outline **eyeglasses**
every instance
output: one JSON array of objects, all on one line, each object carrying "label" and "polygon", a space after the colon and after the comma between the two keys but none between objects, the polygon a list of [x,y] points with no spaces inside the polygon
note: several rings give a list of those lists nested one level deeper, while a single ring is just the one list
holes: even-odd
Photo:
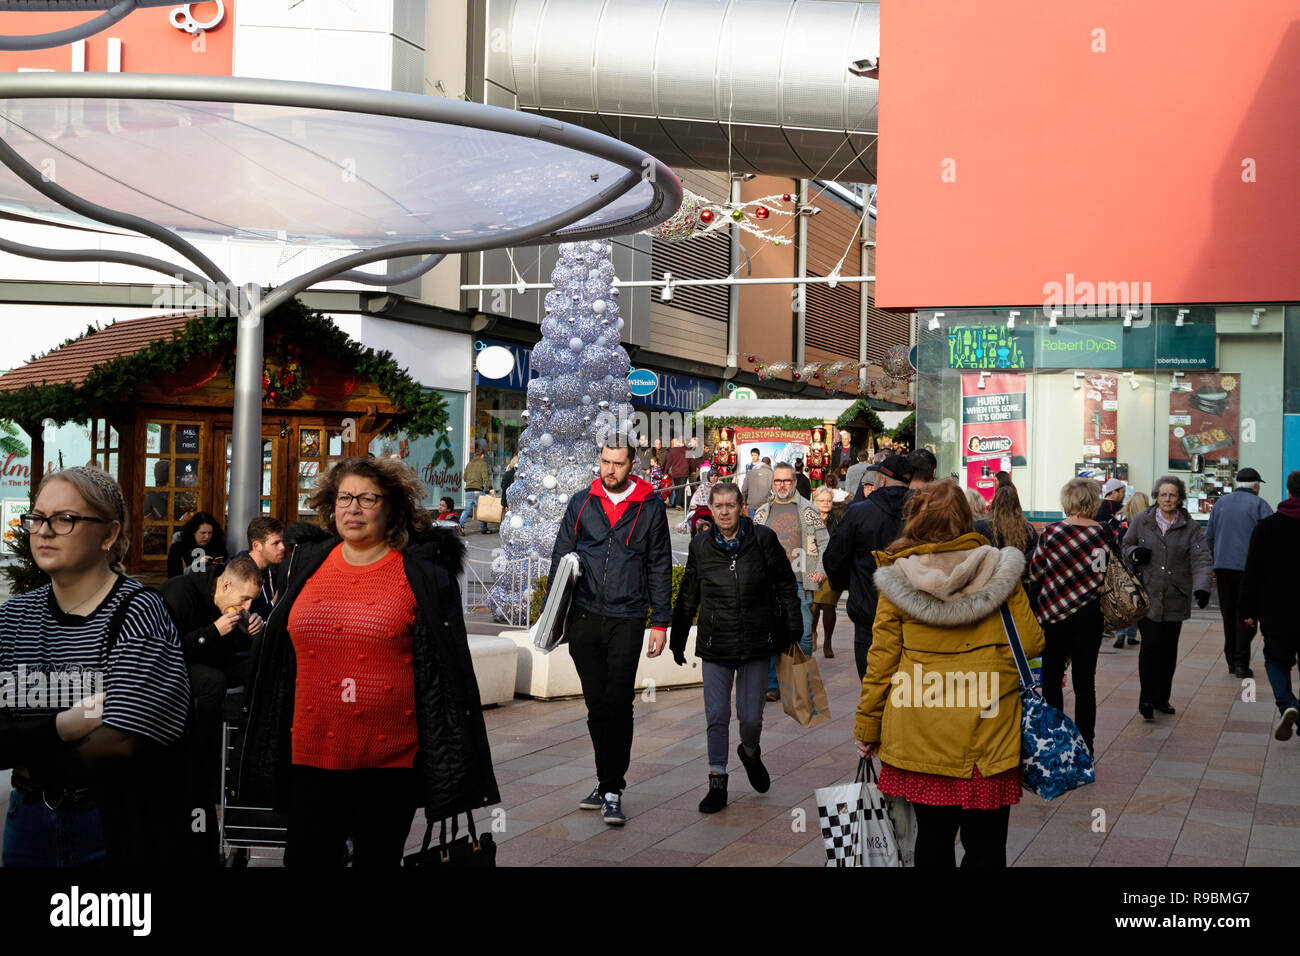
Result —
[{"label": "eyeglasses", "polygon": [[49,516],[28,513],[20,516],[21,529],[29,534],[35,534],[42,526],[47,524],[55,535],[69,535],[74,531],[78,522],[91,522],[104,523],[105,519],[95,516],[85,516],[68,513]]},{"label": "eyeglasses", "polygon": [[794,484],[794,479],[774,479],[773,484]]},{"label": "eyeglasses", "polygon": [[337,508],[348,509],[355,499],[363,510],[373,510],[384,496],[376,493],[364,493],[357,495],[339,492],[336,496],[335,503]]}]

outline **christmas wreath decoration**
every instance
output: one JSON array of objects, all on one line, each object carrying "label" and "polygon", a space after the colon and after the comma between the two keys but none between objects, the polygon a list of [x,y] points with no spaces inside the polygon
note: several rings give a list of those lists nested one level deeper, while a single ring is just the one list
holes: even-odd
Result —
[{"label": "christmas wreath decoration", "polygon": [[[300,349],[295,345],[284,343],[282,339],[273,349],[274,357],[264,361],[262,377],[262,400],[264,404],[283,405],[293,402],[303,394],[309,381],[302,365]],[[232,384],[234,380],[234,355],[237,350],[233,350],[228,365]]]}]

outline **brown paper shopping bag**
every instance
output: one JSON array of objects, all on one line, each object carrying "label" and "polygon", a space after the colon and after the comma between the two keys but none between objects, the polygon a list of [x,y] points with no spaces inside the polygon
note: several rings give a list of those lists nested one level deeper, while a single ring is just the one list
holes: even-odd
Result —
[{"label": "brown paper shopping bag", "polygon": [[783,710],[804,727],[812,727],[831,721],[828,702],[815,658],[806,655],[796,643],[785,653],[776,656],[776,667]]},{"label": "brown paper shopping bag", "polygon": [[501,523],[503,513],[502,499],[494,494],[482,493],[478,499],[475,515],[476,519],[484,523]]}]

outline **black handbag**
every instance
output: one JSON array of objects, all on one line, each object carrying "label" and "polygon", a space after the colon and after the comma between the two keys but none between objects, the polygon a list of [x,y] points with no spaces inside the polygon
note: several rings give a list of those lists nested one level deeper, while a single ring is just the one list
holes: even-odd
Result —
[{"label": "black handbag", "polygon": [[471,813],[466,812],[470,833],[458,838],[458,817],[452,817],[452,838],[450,844],[447,839],[447,821],[442,819],[440,840],[438,846],[431,848],[432,822],[428,823],[420,851],[404,856],[403,867],[496,867],[496,844],[490,833],[479,836],[476,832]]}]

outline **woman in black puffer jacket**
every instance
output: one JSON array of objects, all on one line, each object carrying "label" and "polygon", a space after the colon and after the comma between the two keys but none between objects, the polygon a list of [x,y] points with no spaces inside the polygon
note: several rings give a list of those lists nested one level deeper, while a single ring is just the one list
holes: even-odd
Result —
[{"label": "woman in black puffer jacket", "polygon": [[711,814],[726,806],[731,693],[734,682],[741,741],[737,753],[755,791],[766,792],[771,780],[761,761],[759,744],[770,657],[784,652],[802,637],[802,613],[796,579],[776,533],[743,516],[739,487],[730,482],[718,482],[712,490],[709,503],[715,525],[712,531],[697,535],[690,544],[686,568],[676,597],[670,643],[677,664],[685,665],[685,648],[692,621],[698,616],[695,650],[702,662],[709,762],[709,790],[698,809]]}]

